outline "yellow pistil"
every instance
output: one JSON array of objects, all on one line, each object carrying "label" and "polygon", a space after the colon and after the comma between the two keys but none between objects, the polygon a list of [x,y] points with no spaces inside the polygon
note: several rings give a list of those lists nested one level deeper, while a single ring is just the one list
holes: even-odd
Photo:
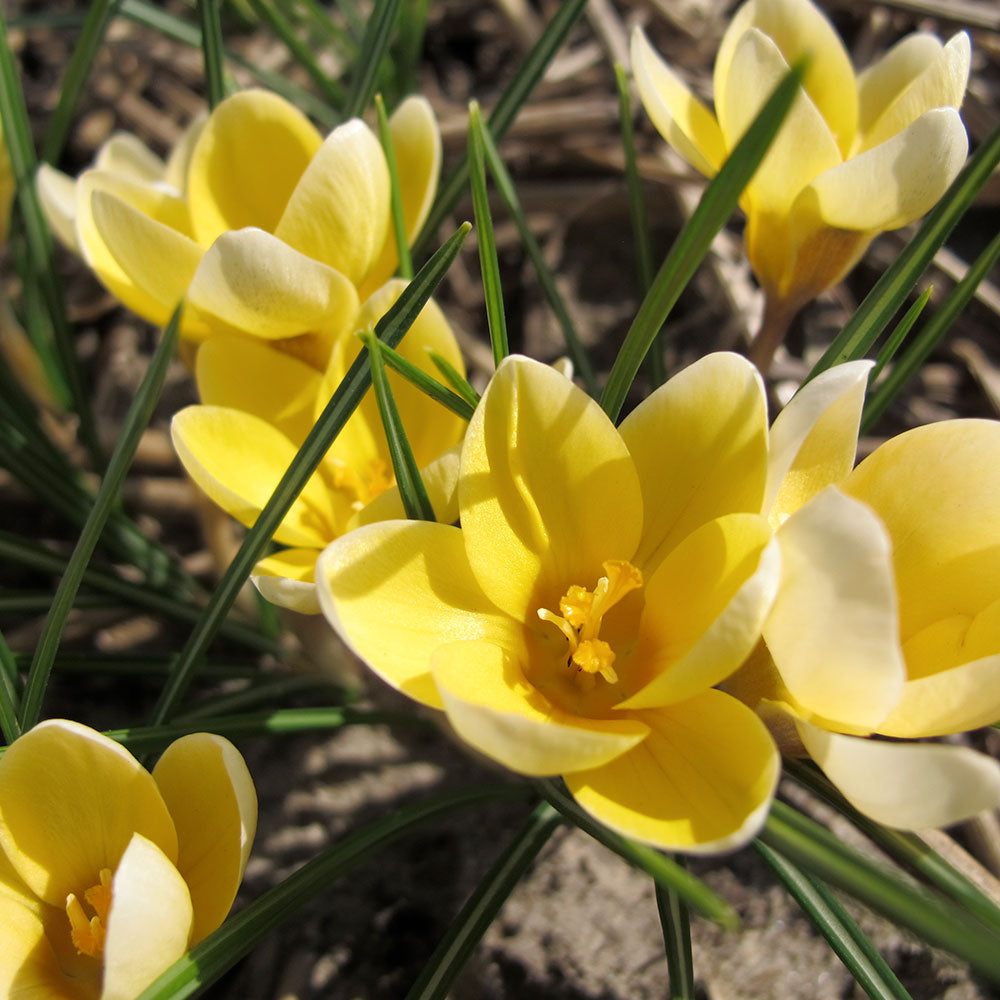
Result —
[{"label": "yellow pistil", "polygon": [[606,575],[600,578],[593,591],[589,591],[578,585],[571,586],[560,600],[560,616],[545,608],[538,609],[537,614],[540,619],[556,626],[568,640],[570,649],[567,665],[576,667],[575,680],[581,690],[588,691],[593,688],[598,674],[609,684],[617,683],[618,676],[613,666],[615,654],[610,645],[599,637],[603,617],[629,593],[643,585],[642,573],[627,561],[610,559],[602,564]]},{"label": "yellow pistil", "polygon": [[76,895],[71,893],[67,896],[66,911],[70,924],[72,942],[79,953],[96,958],[102,954],[105,938],[107,921],[112,899],[110,869],[105,868],[99,872],[99,883],[84,891],[84,899],[95,915],[88,918],[82,905]]}]

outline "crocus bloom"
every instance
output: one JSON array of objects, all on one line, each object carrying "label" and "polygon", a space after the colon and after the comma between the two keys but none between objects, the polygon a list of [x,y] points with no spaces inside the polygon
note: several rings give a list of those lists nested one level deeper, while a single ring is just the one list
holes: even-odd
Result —
[{"label": "crocus bloom", "polygon": [[712,687],[739,665],[754,643],[777,584],[779,567],[767,522],[758,513],[766,475],[765,401],[759,378],[748,362],[728,353],[702,359],[657,391],[616,429],[596,403],[555,370],[520,356],[504,359],[483,397],[463,441],[458,487],[461,525],[390,520],[360,527],[330,544],[319,560],[316,580],[324,613],[346,641],[382,677],[412,698],[443,711],[462,739],[500,763],[527,776],[562,775],[579,804],[613,828],[661,847],[692,852],[730,849],[752,836],[764,820],[779,771],[777,751],[761,722],[735,699]]},{"label": "crocus bloom", "polygon": [[633,34],[631,52],[633,70],[643,104],[662,136],[694,167],[710,178],[717,172],[790,65],[806,55],[811,59],[803,86],[770,150],[740,199],[747,218],[745,239],[750,263],[766,293],[769,329],[780,334],[776,342],[757,345],[758,356],[766,365],[788,321],[801,306],[845,276],[878,232],[902,227],[931,209],[957,174],[967,154],[967,137],[958,113],[969,73],[970,49],[968,36],[962,32],[943,45],[929,33],[913,33],[857,76],[833,27],[809,0],[749,0],[738,9],[721,42],[714,66],[714,116],[655,52],[639,29]]},{"label": "crocus bloom", "polygon": [[151,776],[123,747],[86,726],[63,720],[47,720],[16,740],[0,758],[0,924],[5,932],[0,956],[0,996],[41,996],[71,1000],[132,1000],[181,955],[222,923],[237,892],[253,839],[257,808],[254,787],[241,755],[226,739],[203,733],[182,737],[165,750]]},{"label": "crocus bloom", "polygon": [[[76,248],[112,292],[142,317],[162,326],[183,296],[188,304],[181,332],[199,342],[220,329],[275,341],[312,336],[316,367],[324,368],[333,341],[347,330],[359,304],[390,277],[396,266],[396,247],[390,224],[389,174],[382,148],[371,130],[358,118],[342,124],[324,139],[299,110],[278,96],[262,90],[245,90],[218,104],[201,127],[189,135],[166,168],[138,153],[125,163],[100,161],[75,182],[46,168],[37,180],[54,229]],[[430,104],[422,98],[408,98],[389,120],[397,160],[407,233],[412,239],[427,215],[436,187],[440,158],[440,135]]]},{"label": "crocus bloom", "polygon": [[907,738],[931,737],[969,730],[1000,719],[1000,572],[996,557],[1000,539],[1000,422],[957,419],[911,430],[888,441],[852,470],[869,363],[858,362],[832,369],[807,385],[774,422],[768,500],[782,554],[782,584],[763,631],[764,643],[726,686],[799,741],[856,808],[890,826],[912,829],[950,824],[1000,802],[1000,765],[960,746],[865,739],[868,734]]},{"label": "crocus bloom", "polygon": [[[187,407],[174,417],[171,429],[174,445],[188,473],[214,502],[248,526],[253,524],[310,429],[362,346],[354,337],[336,343],[327,371],[322,374],[291,355],[242,338],[220,335],[209,340],[198,352],[195,373],[203,405]],[[379,518],[403,516],[388,449],[373,393],[369,391],[276,531],[275,540],[290,547],[259,562],[252,579],[267,599],[300,612],[319,613],[314,584],[315,559],[326,545],[354,525]],[[390,372],[390,385],[438,519],[453,521],[457,516],[455,494],[458,455],[452,450],[465,431],[465,421]],[[465,370],[454,335],[433,299],[424,308],[400,345],[400,353],[430,374],[436,373],[426,351],[433,349],[460,371]],[[395,302],[406,283],[397,279],[386,284],[365,303],[353,322],[358,329],[371,328]]]}]

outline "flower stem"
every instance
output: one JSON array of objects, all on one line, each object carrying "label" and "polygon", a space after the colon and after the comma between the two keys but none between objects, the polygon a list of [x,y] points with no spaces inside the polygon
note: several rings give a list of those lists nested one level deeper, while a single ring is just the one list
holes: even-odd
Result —
[{"label": "flower stem", "polygon": [[766,376],[770,368],[775,352],[784,340],[792,321],[800,310],[800,304],[793,300],[781,299],[766,294],[764,312],[760,326],[748,352],[749,359],[757,366],[761,374]]}]

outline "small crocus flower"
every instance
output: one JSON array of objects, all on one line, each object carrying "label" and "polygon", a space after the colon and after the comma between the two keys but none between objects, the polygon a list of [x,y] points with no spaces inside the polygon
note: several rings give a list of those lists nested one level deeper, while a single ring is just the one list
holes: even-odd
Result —
[{"label": "small crocus flower", "polygon": [[242,877],[253,839],[257,808],[254,786],[241,755],[226,739],[203,733],[183,737],[168,747],[150,775],[122,746],[86,726],[64,720],[49,720],[35,727],[8,747],[0,760],[0,919],[4,941],[0,954],[0,997],[37,996],[87,1000],[131,1000],[192,946],[218,927],[227,915]]},{"label": "small crocus flower", "polygon": [[[390,223],[390,181],[383,150],[371,130],[358,118],[342,124],[324,139],[300,111],[278,96],[262,90],[246,90],[220,103],[196,131],[192,131],[166,167],[148,164],[145,156],[134,157],[145,174],[137,179],[132,163],[98,163],[75,182],[47,168],[39,173],[38,184],[54,228],[78,250],[109,290],[151,323],[164,324],[182,297],[188,301],[181,332],[196,343],[221,330],[277,341],[309,337],[316,366],[323,369],[334,341],[347,331],[359,305],[391,276],[397,264],[395,241]],[[398,107],[390,119],[407,233],[412,239],[427,215],[436,187],[440,161],[440,134],[428,101],[411,96]]]},{"label": "small crocus flower", "polygon": [[559,373],[527,358],[509,357],[501,363],[470,423],[462,448],[459,479],[460,525],[390,520],[359,527],[327,547],[316,570],[323,612],[349,645],[384,679],[415,700],[443,711],[462,739],[489,757],[526,776],[562,775],[578,803],[612,828],[658,846],[692,853],[731,849],[751,837],[765,818],[779,771],[777,751],[761,721],[735,699],[714,688],[752,649],[777,584],[779,568],[769,526],[758,513],[766,475],[765,403],[760,379],[746,360],[724,353],[701,360],[660,388],[616,429],[598,405]]},{"label": "small crocus flower", "polygon": [[852,470],[869,363],[857,362],[828,371],[806,386],[774,422],[768,506],[782,552],[782,581],[759,648],[728,686],[806,750],[857,808],[886,825],[908,829],[947,825],[1000,803],[1000,765],[964,747],[933,743],[890,742],[866,737],[925,738],[971,730],[1000,719],[1000,572],[995,559],[1000,541],[1000,422],[957,419],[911,430],[888,441]]},{"label": "small crocus flower", "polygon": [[909,35],[857,76],[842,43],[831,24],[809,0],[749,0],[738,9],[722,39],[714,67],[714,116],[655,52],[639,28],[632,37],[632,67],[645,109],[668,143],[695,168],[710,178],[717,172],[790,65],[806,55],[810,60],[803,86],[775,141],[740,199],[747,218],[745,240],[750,263],[766,294],[767,313],[754,358],[765,368],[790,319],[807,302],[842,279],[879,232],[902,227],[924,214],[936,203],[960,170],[967,152],[967,137],[958,112],[969,74],[970,48],[968,35],[959,32],[945,44],[926,32]]},{"label": "small crocus flower", "polygon": [[[202,405],[188,407],[174,416],[170,432],[180,459],[196,484],[219,506],[246,525],[252,525],[314,423],[361,348],[359,340],[345,337],[335,345],[328,369],[322,374],[288,353],[275,351],[265,343],[219,334],[198,351],[195,373]],[[321,549],[355,525],[377,519],[404,516],[374,395],[369,391],[276,531],[275,540],[289,548],[258,562],[252,579],[267,599],[296,611],[318,614],[313,569]],[[458,516],[455,495],[458,456],[453,450],[465,431],[465,422],[394,373],[389,373],[390,385],[437,518],[451,522]],[[455,337],[437,304],[429,301],[398,348],[403,356],[430,374],[437,374],[427,352],[433,349],[461,372],[465,369]],[[371,329],[401,294],[406,282],[394,278],[368,299],[353,321],[357,329]]]}]

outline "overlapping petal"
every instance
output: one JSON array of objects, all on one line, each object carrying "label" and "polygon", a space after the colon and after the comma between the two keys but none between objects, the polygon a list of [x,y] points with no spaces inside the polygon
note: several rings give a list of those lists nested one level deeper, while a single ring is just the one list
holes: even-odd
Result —
[{"label": "overlapping petal", "polygon": [[462,453],[462,472],[459,488],[462,529],[468,540],[469,559],[479,585],[491,601],[521,622],[561,595],[569,585],[598,580],[605,559],[631,559],[639,540],[642,524],[642,500],[636,469],[620,435],[597,404],[551,367],[514,355],[502,361],[470,423]]},{"label": "overlapping petal", "polygon": [[265,599],[281,607],[304,614],[319,614],[321,610],[316,590],[315,573],[319,553],[316,548],[294,548],[287,549],[258,561],[250,579]]},{"label": "overlapping petal", "polygon": [[684,702],[635,714],[652,732],[632,750],[593,770],[566,774],[566,785],[580,804],[607,825],[628,836],[659,846],[690,853],[710,853],[734,849],[749,840],[763,824],[780,772],[780,756],[764,725],[751,710],[721,691],[708,690]]}]

